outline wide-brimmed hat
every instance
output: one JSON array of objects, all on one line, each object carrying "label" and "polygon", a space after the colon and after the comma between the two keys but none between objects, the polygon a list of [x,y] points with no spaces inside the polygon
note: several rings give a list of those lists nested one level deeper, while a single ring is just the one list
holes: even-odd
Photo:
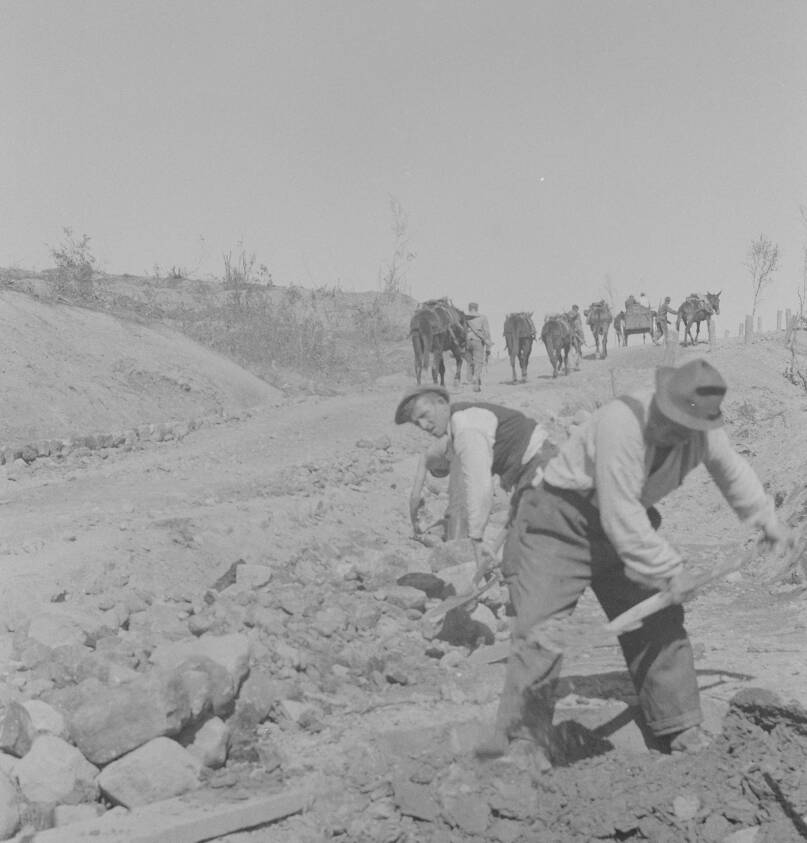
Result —
[{"label": "wide-brimmed hat", "polygon": [[408,390],[400,400],[395,413],[395,423],[398,424],[408,423],[412,405],[416,398],[424,394],[433,393],[443,398],[446,402],[450,402],[450,396],[448,391],[445,387],[437,385],[426,385],[414,387]]},{"label": "wide-brimmed hat", "polygon": [[659,367],[656,374],[656,386],[655,399],[657,407],[665,417],[676,423],[693,430],[707,430],[719,427],[723,424],[723,416],[721,410],[721,403],[728,387],[721,375],[713,366],[703,359],[696,359],[677,368],[669,367]]}]

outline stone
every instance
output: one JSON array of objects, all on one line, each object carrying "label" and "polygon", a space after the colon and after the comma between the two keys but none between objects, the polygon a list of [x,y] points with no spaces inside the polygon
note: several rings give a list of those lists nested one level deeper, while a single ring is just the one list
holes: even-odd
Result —
[{"label": "stone", "polygon": [[673,801],[673,811],[677,819],[684,821],[692,820],[696,815],[701,806],[701,801],[697,795],[690,793],[677,795]]},{"label": "stone", "polygon": [[328,607],[317,612],[314,617],[312,625],[314,629],[324,636],[329,637],[345,629],[348,621],[348,616],[340,607]]},{"label": "stone", "polygon": [[488,839],[497,843],[515,843],[522,835],[523,827],[521,823],[511,819],[499,818],[490,827],[487,832]]},{"label": "stone", "polygon": [[249,671],[250,645],[249,639],[244,635],[235,633],[219,636],[207,634],[195,639],[188,639],[160,645],[151,653],[150,659],[153,664],[166,669],[173,669],[189,658],[203,656],[211,659],[224,667],[238,687]]},{"label": "stone", "polygon": [[57,805],[54,810],[54,826],[59,827],[79,822],[92,821],[105,813],[103,806],[98,803],[91,804],[63,805]]},{"label": "stone", "polygon": [[269,634],[282,635],[284,634],[286,622],[289,616],[281,610],[269,607],[258,606],[254,606],[249,609],[245,618],[245,624],[248,626],[257,627],[261,630]]},{"label": "stone", "polygon": [[98,783],[103,793],[114,802],[128,808],[139,806],[181,795],[198,787],[200,782],[201,763],[197,758],[177,743],[165,737],[158,737],[106,766],[98,777]]},{"label": "stone", "polygon": [[440,816],[440,809],[436,801],[433,797],[430,788],[404,779],[395,779],[393,783],[393,794],[395,803],[402,815],[429,822],[433,822]]},{"label": "stone", "polygon": [[190,706],[191,719],[195,720],[212,711],[215,715],[225,715],[230,712],[236,693],[235,683],[226,669],[218,663],[207,657],[200,656],[190,658],[181,663],[173,672],[165,673],[166,681],[176,680],[184,687],[187,693]]},{"label": "stone", "polygon": [[35,733],[30,714],[21,704],[12,700],[7,706],[0,721],[0,750],[20,758],[30,750]]},{"label": "stone", "polygon": [[446,582],[447,586],[452,586],[454,595],[462,595],[471,592],[474,588],[474,577],[476,573],[476,566],[475,562],[471,561],[445,568],[440,571],[440,577]]},{"label": "stone", "polygon": [[732,825],[721,813],[713,812],[707,818],[700,830],[701,835],[707,843],[719,843],[732,831]]},{"label": "stone", "polygon": [[65,740],[69,738],[69,732],[65,718],[62,714],[46,702],[34,699],[21,703],[30,716],[34,732],[37,734],[41,733],[50,734]]},{"label": "stone", "polygon": [[157,602],[140,611],[132,611],[129,620],[129,631],[133,633],[140,633],[158,640],[180,641],[186,637],[188,632],[187,623],[188,612],[184,609],[180,609],[176,604]]},{"label": "stone", "polygon": [[492,611],[487,606],[479,602],[470,614],[471,619],[485,627],[490,631],[491,635],[495,635],[498,627],[498,622],[496,617]]},{"label": "stone", "polygon": [[490,808],[487,802],[478,795],[457,795],[447,795],[443,797],[443,806],[446,814],[451,823],[467,834],[474,835],[483,835],[490,821]]},{"label": "stone", "polygon": [[277,679],[271,672],[263,668],[257,668],[252,670],[240,689],[236,706],[236,711],[241,717],[250,720],[254,727],[265,720],[276,703],[282,699],[287,698],[292,690],[292,682]]},{"label": "stone", "polygon": [[226,762],[231,732],[230,727],[218,717],[214,717],[204,723],[194,737],[193,743],[186,749],[197,758],[203,766],[214,769],[223,766]]},{"label": "stone", "polygon": [[110,628],[109,623],[103,612],[92,610],[83,610],[63,604],[54,604],[32,618],[28,631],[28,637],[52,649],[69,645],[92,646],[98,638],[112,633],[116,629]]},{"label": "stone", "polygon": [[426,594],[420,589],[403,585],[395,585],[385,589],[386,595],[386,601],[405,610],[416,609],[421,611],[425,610],[426,598]]},{"label": "stone", "polygon": [[20,796],[16,787],[7,774],[0,772],[0,839],[5,840],[11,837],[19,829],[21,815],[20,806]]},{"label": "stone", "polygon": [[99,686],[94,694],[80,698],[77,707],[68,713],[68,723],[71,735],[79,750],[94,764],[103,765],[160,736],[177,734],[192,718],[188,693],[180,678],[153,675],[119,686],[111,687]]},{"label": "stone", "polygon": [[433,574],[424,572],[409,572],[398,579],[396,584],[400,586],[405,586],[418,589],[424,592],[427,598],[442,598],[446,587],[445,581],[439,577]]},{"label": "stone", "polygon": [[79,750],[57,736],[42,734],[35,739],[31,749],[16,765],[15,774],[22,793],[29,802],[54,803],[58,802],[71,804],[96,800],[98,794],[96,779],[99,772],[98,768],[85,759]]},{"label": "stone", "polygon": [[273,573],[270,567],[263,565],[245,563],[238,566],[236,570],[236,584],[246,589],[258,589],[264,587],[270,582]]},{"label": "stone", "polygon": [[5,752],[0,752],[0,772],[12,778],[14,777],[14,770],[19,759]]},{"label": "stone", "polygon": [[470,539],[458,539],[440,543],[432,550],[429,561],[431,570],[443,577],[444,570],[465,564],[474,559],[472,545]]},{"label": "stone", "polygon": [[722,839],[721,843],[755,843],[762,826],[754,826],[735,831],[727,835]]}]

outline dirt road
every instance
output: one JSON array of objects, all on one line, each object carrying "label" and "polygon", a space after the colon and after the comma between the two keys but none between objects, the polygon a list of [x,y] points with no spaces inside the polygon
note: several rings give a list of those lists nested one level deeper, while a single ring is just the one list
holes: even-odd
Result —
[{"label": "dirt road", "polygon": [[[5,583],[0,603],[10,642],[37,608],[56,598],[95,606],[124,589],[140,594],[147,605],[170,605],[181,619],[200,612],[210,586],[238,559],[268,565],[276,571],[264,605],[291,593],[298,604],[282,629],[261,629],[248,618],[250,599],[235,599],[225,626],[231,631],[248,629],[254,640],[256,663],[295,683],[293,698],[312,710],[308,720],[268,719],[257,737],[278,747],[287,781],[303,771],[320,775],[319,798],[310,813],[229,840],[458,840],[723,839],[738,829],[760,825],[759,840],[787,840],[792,829],[776,802],[718,783],[772,751],[787,784],[785,749],[772,749],[765,736],[737,742],[748,720],[724,721],[729,701],[742,688],[764,686],[786,698],[807,699],[801,654],[807,644],[805,602],[798,583],[767,586],[763,561],[754,561],[740,574],[701,595],[688,610],[709,727],[725,736],[706,761],[662,760],[648,753],[631,718],[633,697],[616,643],[603,635],[599,610],[587,596],[578,610],[573,650],[565,665],[559,717],[593,729],[605,745],[585,748],[590,757],[549,774],[537,793],[517,770],[479,770],[468,751],[491,720],[501,682],[507,634],[506,618],[493,616],[493,640],[478,648],[429,638],[419,621],[422,610],[390,602],[388,592],[402,573],[434,569],[434,553],[410,538],[406,502],[417,452],[426,444],[423,433],[391,424],[395,402],[410,379],[402,374],[359,394],[295,400],[210,419],[179,441],[150,442],[9,466],[0,490],[0,558]],[[784,498],[805,475],[807,432],[804,395],[780,376],[784,352],[774,342],[717,348],[710,356],[732,386],[726,406],[731,436],[772,489]],[[650,386],[662,352],[650,346],[613,350],[607,361],[584,360],[582,370],[554,380],[538,346],[528,384],[511,386],[507,361],[492,364],[484,396],[537,416],[560,439],[578,408],[593,409],[616,392]],[[700,470],[662,508],[665,532],[701,567],[740,552],[750,539]],[[691,817],[674,808],[675,799],[695,792],[699,804]],[[428,504],[439,513],[445,489],[435,481]],[[170,625],[153,627],[151,642],[176,633]],[[750,807],[727,809],[724,802],[744,798]],[[235,765],[235,775],[248,780],[251,767]],[[506,499],[499,491],[495,511],[501,515]],[[463,385],[461,397],[476,397]],[[15,683],[25,693],[25,675]]]}]

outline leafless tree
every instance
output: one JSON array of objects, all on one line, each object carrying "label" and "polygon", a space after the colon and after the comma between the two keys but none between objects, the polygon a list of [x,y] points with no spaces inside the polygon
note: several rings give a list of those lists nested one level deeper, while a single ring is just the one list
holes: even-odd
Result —
[{"label": "leafless tree", "polygon": [[408,286],[406,280],[409,264],[415,258],[415,254],[411,249],[408,228],[408,219],[400,202],[394,197],[390,195],[390,208],[393,218],[392,230],[394,237],[394,251],[389,263],[379,271],[379,285],[386,296],[394,296],[399,293],[408,293]]},{"label": "leafless tree", "polygon": [[606,274],[602,290],[606,293],[606,298],[612,311],[615,312],[622,309],[618,307],[617,302],[618,293],[614,286],[613,281],[610,274]]},{"label": "leafless tree", "polygon": [[[799,312],[800,321],[805,318],[805,308],[807,305],[807,242],[803,247],[802,284],[801,289],[797,291],[800,305]],[[801,220],[806,233],[807,235],[807,207],[801,204],[800,209]]]},{"label": "leafless tree", "polygon": [[779,247],[763,234],[753,241],[749,249],[745,265],[751,279],[753,296],[752,307],[752,321],[755,317],[758,306],[762,300],[764,290],[773,282],[775,273],[778,268],[779,260]]}]

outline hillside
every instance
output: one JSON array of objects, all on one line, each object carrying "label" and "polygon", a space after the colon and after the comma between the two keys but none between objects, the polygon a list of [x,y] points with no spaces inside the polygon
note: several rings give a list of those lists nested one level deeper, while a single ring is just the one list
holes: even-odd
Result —
[{"label": "hillside", "polygon": [[306,393],[327,394],[341,388],[367,386],[378,377],[411,368],[411,348],[408,341],[408,322],[416,304],[410,297],[401,294],[357,293],[324,287],[309,289],[240,282],[238,275],[227,287],[222,282],[180,278],[117,276],[94,273],[91,283],[81,291],[60,282],[57,270],[34,273],[17,270],[1,270],[0,287],[26,293],[38,301],[71,304],[147,325],[161,325],[175,330],[227,356],[287,394]]}]

